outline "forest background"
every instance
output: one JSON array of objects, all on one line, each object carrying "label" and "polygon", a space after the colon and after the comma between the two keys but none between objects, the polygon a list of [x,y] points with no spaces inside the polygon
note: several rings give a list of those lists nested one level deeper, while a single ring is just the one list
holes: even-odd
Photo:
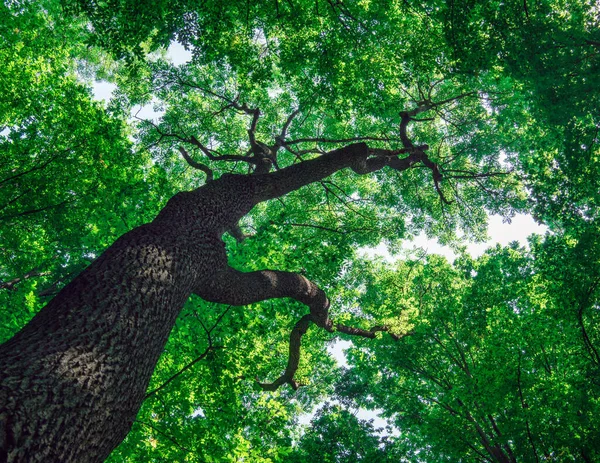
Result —
[{"label": "forest background", "polygon": [[[317,455],[331,462],[540,461],[600,461],[600,316],[599,149],[600,113],[600,10],[596,1],[365,1],[149,2],[44,1],[3,3],[0,25],[0,340],[4,343],[121,235],[153,219],[172,196],[229,173],[250,174],[259,171],[258,147],[274,173],[357,142],[366,142],[374,158],[407,157],[421,146],[426,154],[404,171],[391,165],[360,176],[346,168],[277,199],[260,203],[224,236],[230,266],[240,270],[274,269],[300,273],[327,292],[332,320],[371,332],[372,338],[312,328],[303,336],[295,389],[285,384],[273,391],[262,390],[261,381],[275,381],[287,367],[290,334],[307,307],[290,299],[272,299],[241,308],[191,296],[179,314],[127,438],[112,453],[108,461],[307,461]],[[529,214],[548,231],[523,244],[498,245],[473,258],[465,244],[485,240],[489,213],[508,221],[517,214]],[[418,235],[449,245],[457,259],[404,249]],[[382,432],[356,414],[357,409],[378,410],[391,428]],[[100,79],[116,86],[109,102],[95,101],[91,87]],[[173,65],[166,51],[175,41],[192,53],[189,61]],[[341,367],[327,350],[339,339],[353,342]],[[364,251],[383,245],[392,258],[380,259]],[[297,421],[317,407],[311,423],[303,429]],[[153,106],[151,118],[138,109]]]}]

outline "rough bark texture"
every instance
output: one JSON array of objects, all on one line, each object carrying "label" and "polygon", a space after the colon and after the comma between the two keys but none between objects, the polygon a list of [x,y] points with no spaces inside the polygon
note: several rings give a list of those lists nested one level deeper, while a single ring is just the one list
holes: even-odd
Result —
[{"label": "rough bark texture", "polygon": [[[327,314],[329,303],[325,293],[301,275],[272,271],[244,273],[229,268],[221,235],[231,228],[259,202],[278,197],[323,178],[347,166],[362,174],[389,165],[379,156],[370,158],[366,144],[355,144],[276,172],[250,176],[226,175],[195,190],[175,195],[152,222],[135,229],[120,238],[88,268],[67,286],[18,333],[0,348],[0,461],[19,462],[102,462],[126,436],[141,405],[152,373],[178,314],[190,294],[195,293],[208,300],[240,305],[275,297],[292,297],[306,304],[310,310],[292,334],[297,343],[311,321],[327,329],[332,329]],[[291,345],[288,369],[278,382],[264,387],[271,388],[287,382],[293,385],[294,360]],[[402,160],[404,169],[420,160],[411,156]]]},{"label": "rough bark texture", "polygon": [[152,373],[180,309],[193,290],[205,282],[208,269],[227,265],[224,246],[219,237],[232,214],[238,217],[253,207],[249,200],[236,195],[243,178],[228,177],[193,192],[181,193],[172,198],[154,221],[133,230],[122,237],[60,293],[15,336],[0,348],[0,461],[40,461],[83,462],[102,461],[127,434],[141,404]]}]

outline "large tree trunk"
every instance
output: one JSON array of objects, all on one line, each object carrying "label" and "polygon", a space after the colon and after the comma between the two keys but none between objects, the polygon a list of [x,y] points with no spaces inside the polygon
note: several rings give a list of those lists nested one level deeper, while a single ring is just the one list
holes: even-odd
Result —
[{"label": "large tree trunk", "polygon": [[[137,228],[122,236],[88,268],[68,285],[19,332],[0,348],[0,460],[12,462],[102,462],[126,436],[141,405],[152,373],[183,304],[193,292],[207,298],[240,304],[271,297],[295,297],[315,309],[328,307],[326,296],[302,277],[282,274],[280,279],[266,278],[226,279],[231,274],[221,236],[259,202],[274,198],[321,179],[347,166],[360,173],[383,167],[380,158],[369,158],[367,145],[357,144],[273,173],[252,176],[226,175],[196,190],[175,195],[152,222]],[[231,283],[248,287],[231,287]]]}]

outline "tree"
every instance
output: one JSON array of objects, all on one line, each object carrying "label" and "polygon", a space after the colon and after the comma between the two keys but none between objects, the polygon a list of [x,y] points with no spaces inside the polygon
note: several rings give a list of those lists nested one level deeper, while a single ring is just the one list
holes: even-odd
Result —
[{"label": "tree", "polygon": [[[598,381],[597,335],[587,330],[596,324],[598,270],[588,266],[598,266],[597,247],[586,238],[577,241],[553,236],[533,241],[531,253],[516,246],[491,249],[477,261],[464,256],[451,266],[438,256],[399,263],[395,269],[382,269],[381,264],[365,263],[354,276],[369,280],[359,303],[369,311],[382,306],[388,311],[397,311],[393,301],[402,300],[409,306],[404,309],[412,334],[393,346],[387,341],[367,348],[359,344],[351,353],[353,367],[337,385],[340,399],[383,409],[397,427],[410,436],[406,441],[424,451],[419,455],[427,461],[596,461],[599,438],[596,428]],[[591,258],[583,263],[579,254],[584,250]],[[389,280],[402,282],[400,287],[385,283]],[[403,297],[390,297],[392,292],[401,292]],[[568,281],[570,289],[561,286]]]},{"label": "tree", "polygon": [[[2,369],[4,373],[6,455],[11,461],[34,455],[38,458],[71,461],[104,459],[127,434],[143,399],[154,368],[177,316],[184,303],[193,293],[208,301],[232,305],[246,305],[268,299],[290,297],[308,306],[311,312],[301,317],[292,330],[288,365],[283,375],[273,382],[260,384],[267,391],[288,383],[295,389],[298,385],[294,378],[299,362],[300,340],[311,322],[327,330],[374,338],[375,331],[388,331],[387,326],[366,330],[333,323],[328,314],[330,302],[323,291],[301,274],[277,271],[240,272],[228,265],[222,234],[237,227],[240,219],[261,202],[281,197],[304,186],[323,180],[340,170],[350,168],[357,174],[367,174],[388,166],[401,172],[420,162],[430,168],[436,185],[440,175],[436,164],[429,160],[425,146],[416,147],[407,139],[406,128],[411,116],[405,112],[401,129],[404,148],[396,150],[369,147],[364,143],[355,143],[269,174],[278,146],[265,147],[253,138],[260,112],[231,102],[235,108],[253,114],[249,132],[252,155],[245,161],[256,166],[253,175],[226,174],[193,191],[179,193],[172,198],[153,221],[126,233],[70,283],[21,330],[2,347]],[[62,421],[65,425],[47,429],[48,419]],[[285,127],[279,140],[285,144]],[[59,407],[60,411],[55,416],[51,411]]]},{"label": "tree", "polygon": [[297,451],[288,457],[291,462],[301,462],[310,460],[312,456],[318,455],[321,461],[329,463],[350,461],[383,463],[389,461],[398,461],[398,456],[392,453],[385,439],[375,433],[382,430],[376,430],[371,422],[359,419],[350,412],[339,406],[325,404],[316,414],[312,420],[310,428],[302,437],[299,443]]},{"label": "tree", "polygon": [[[42,211],[57,222],[35,224],[45,259],[50,260],[53,239],[67,236],[60,226],[69,214],[51,202],[23,210],[29,192],[26,178],[38,187],[71,163],[92,167],[55,183],[52,190],[71,195],[67,180],[78,178],[77,186],[90,185],[72,218],[78,226],[58,268],[65,274],[72,261],[94,260],[77,278],[50,281],[48,272],[15,257],[25,235],[17,232],[5,252],[15,268],[4,272],[4,286],[30,298],[29,312],[42,305],[38,281],[61,291],[2,347],[2,448],[7,459],[103,460],[127,434],[144,399],[156,398],[196,364],[209,357],[228,364],[228,375],[214,371],[222,392],[230,399],[240,381],[250,384],[248,363],[235,359],[243,344],[217,332],[226,324],[260,344],[263,337],[272,340],[290,325],[289,356],[282,375],[256,385],[271,392],[288,383],[295,390],[320,368],[300,365],[300,339],[307,339],[309,324],[344,335],[374,338],[379,330],[395,341],[410,331],[392,314],[358,312],[337,307],[342,291],[327,283],[342,276],[355,247],[386,241],[393,243],[421,229],[448,242],[460,231],[470,237],[482,237],[486,211],[509,215],[525,206],[523,185],[512,169],[527,171],[529,152],[512,142],[523,130],[510,122],[535,116],[552,132],[557,127],[529,109],[537,94],[521,90],[526,78],[483,60],[479,69],[460,70],[463,63],[452,55],[456,44],[447,39],[446,9],[437,4],[415,5],[382,2],[378,5],[306,2],[245,5],[214,2],[198,11],[192,3],[152,3],[140,17],[130,17],[127,2],[117,5],[79,3],[88,18],[59,21],[53,2],[45,9],[30,5],[7,11],[6,41],[28,44],[19,34],[42,34],[56,41],[68,32],[69,56],[53,58],[59,65],[48,81],[24,78],[41,72],[34,67],[22,79],[32,100],[47,103],[41,96],[53,89],[47,108],[17,107],[4,123],[10,129],[4,143],[24,160],[3,165],[3,179],[19,187],[2,201],[9,221],[29,230],[32,216]],[[177,368],[160,365],[161,378],[147,390],[155,366],[181,310],[193,293],[203,299],[181,313],[199,318],[195,333],[183,322],[173,335],[189,345],[200,335],[207,348],[188,362],[177,357]],[[121,87],[108,112],[98,111],[76,79],[71,57],[77,57],[103,69]],[[166,110],[160,121],[140,121],[134,151],[130,151],[123,122],[132,105],[154,100]],[[201,389],[179,394],[180,413],[158,406],[145,414],[164,417],[164,423],[193,425]],[[175,36],[195,49],[195,62],[180,68],[146,54]],[[257,317],[240,312],[241,322],[226,321],[230,307],[283,297],[292,298],[309,308],[285,304],[257,305]],[[257,361],[266,359],[261,378],[278,369],[266,343],[252,351]],[[122,64],[80,46],[86,39],[129,59]],[[73,111],[57,82],[68,82],[73,92],[81,94],[81,112]],[[322,356],[323,339],[316,335],[303,348],[304,360]],[[38,155],[52,145],[54,132],[68,155]],[[233,435],[241,448],[257,437],[243,429]],[[90,191],[115,179],[119,181],[108,197]],[[165,438],[176,452],[188,452],[178,437]],[[137,420],[154,434],[165,434],[150,420]],[[78,141],[99,141],[97,149],[79,150]],[[222,304],[218,316],[210,316],[207,301]],[[6,331],[11,332],[28,318],[21,313]],[[60,119],[37,123],[57,108]],[[526,140],[531,144],[543,138],[529,129]],[[508,153],[510,165],[499,163],[501,149]],[[104,251],[112,235],[129,230]],[[21,57],[3,48],[9,60],[18,63]],[[533,178],[528,186],[542,186],[544,178]],[[266,403],[266,415],[278,409],[275,403]],[[273,434],[282,449],[287,437]],[[259,336],[247,326],[263,326]],[[206,441],[193,442],[195,449],[207,446]],[[255,424],[264,418],[246,413]],[[98,164],[111,170],[99,176]],[[337,318],[329,317],[330,302]],[[101,226],[109,229],[98,237]]]}]

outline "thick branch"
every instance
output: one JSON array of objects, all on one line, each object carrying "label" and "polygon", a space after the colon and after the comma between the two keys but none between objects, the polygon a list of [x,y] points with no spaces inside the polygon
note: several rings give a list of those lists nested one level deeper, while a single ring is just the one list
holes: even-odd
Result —
[{"label": "thick branch", "polygon": [[299,366],[301,342],[301,338],[306,332],[311,322],[330,332],[338,331],[345,334],[369,338],[374,338],[377,332],[388,332],[396,340],[411,334],[396,335],[390,332],[390,328],[386,326],[375,326],[369,330],[351,327],[339,324],[335,325],[329,317],[329,301],[326,295],[320,288],[300,274],[287,272],[266,270],[246,273],[229,268],[224,271],[217,273],[210,283],[196,290],[196,294],[206,300],[233,305],[245,305],[273,298],[292,298],[308,306],[310,313],[303,316],[295,325],[290,335],[288,363],[284,372],[278,379],[271,383],[259,383],[264,390],[275,390],[283,384],[290,384],[294,390],[300,386],[293,378]]},{"label": "thick branch", "polygon": [[259,109],[251,109],[244,105],[242,107],[245,112],[253,116],[250,127],[248,130],[249,139],[252,146],[256,144],[255,135],[257,124],[261,113]]},{"label": "thick branch", "polygon": [[295,325],[290,335],[288,362],[285,371],[278,379],[271,383],[257,382],[262,389],[268,391],[275,391],[282,385],[287,383],[296,391],[300,385],[294,378],[294,376],[298,368],[300,359],[300,348],[302,336],[306,333],[311,321],[311,315],[307,314],[302,317]]}]

